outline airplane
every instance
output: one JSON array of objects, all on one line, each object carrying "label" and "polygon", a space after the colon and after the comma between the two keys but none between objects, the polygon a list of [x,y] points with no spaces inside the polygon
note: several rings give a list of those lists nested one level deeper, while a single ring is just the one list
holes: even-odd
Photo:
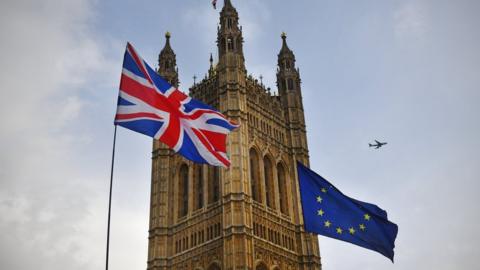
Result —
[{"label": "airplane", "polygon": [[375,149],[377,149],[381,147],[382,147],[382,146],[387,144],[387,142],[380,142],[376,140],[375,139],[376,144],[370,144],[369,142],[369,147],[375,147]]}]

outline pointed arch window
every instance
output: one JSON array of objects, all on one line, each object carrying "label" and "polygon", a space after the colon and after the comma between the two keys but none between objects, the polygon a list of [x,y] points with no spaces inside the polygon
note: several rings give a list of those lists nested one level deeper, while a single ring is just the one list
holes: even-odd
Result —
[{"label": "pointed arch window", "polygon": [[203,194],[204,189],[203,172],[203,165],[195,165],[194,176],[194,194],[195,192],[194,199],[194,205],[195,209],[199,209],[203,207],[204,203]]},{"label": "pointed arch window", "polygon": [[178,201],[178,216],[181,217],[186,216],[188,212],[189,182],[188,170],[188,166],[184,163],[180,168],[179,174],[179,178]]},{"label": "pointed arch window", "polygon": [[222,38],[221,41],[221,51],[220,53],[224,52],[224,51],[226,48],[226,38]]},{"label": "pointed arch window", "polygon": [[230,38],[227,38],[227,51],[233,51],[234,47],[233,49],[233,42],[232,38],[228,37]]},{"label": "pointed arch window", "polygon": [[264,162],[264,177],[265,183],[266,203],[268,207],[275,208],[275,196],[273,178],[273,168],[271,160],[266,156],[265,155]]},{"label": "pointed arch window", "polygon": [[293,90],[294,88],[293,79],[289,78],[291,79],[288,79],[288,90]]},{"label": "pointed arch window", "polygon": [[216,263],[214,263],[207,269],[210,270],[221,270],[220,266]]},{"label": "pointed arch window", "polygon": [[256,201],[261,203],[262,201],[260,180],[259,165],[259,160],[257,152],[252,148],[249,153],[250,163],[250,175],[251,193],[252,199]]},{"label": "pointed arch window", "polygon": [[287,197],[288,191],[287,193],[286,178],[287,180],[286,175],[284,167],[280,162],[277,166],[277,175],[279,191],[279,197],[280,209],[282,213],[288,215],[288,202]]},{"label": "pointed arch window", "polygon": [[242,42],[240,37],[239,39],[238,37],[234,40],[236,40],[235,47],[235,49],[237,52],[241,50],[242,46]]},{"label": "pointed arch window", "polygon": [[263,262],[261,263],[260,263],[256,266],[255,270],[268,270],[268,268]]},{"label": "pointed arch window", "polygon": [[208,204],[213,203],[218,201],[220,197],[220,172],[218,167],[209,166],[208,187]]}]

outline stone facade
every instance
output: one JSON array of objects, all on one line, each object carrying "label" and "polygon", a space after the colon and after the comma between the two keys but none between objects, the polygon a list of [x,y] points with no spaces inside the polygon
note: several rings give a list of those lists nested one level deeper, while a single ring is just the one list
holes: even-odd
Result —
[{"label": "stone facade", "polygon": [[[238,23],[238,13],[229,0],[225,0],[224,6],[220,14],[220,25],[218,29],[218,63],[214,64],[211,56],[208,75],[190,88],[190,95],[218,109],[230,119],[240,123],[240,127],[229,135],[227,149],[232,163],[229,169],[195,164],[175,154],[156,140],[153,146],[151,203],[149,240],[148,269],[155,270],[177,269],[208,270],[237,270],[241,269],[260,270],[292,270],[321,269],[317,237],[304,232],[296,169],[296,159],[308,165],[308,152],[299,71],[295,66],[295,56],[287,46],[286,35],[282,34],[282,47],[278,56],[277,83],[278,95],[274,95],[260,82],[247,74],[244,62],[242,30]],[[178,71],[176,67],[176,57],[170,45],[170,34],[166,33],[166,47],[160,52],[158,72],[174,85],[178,86]]]}]

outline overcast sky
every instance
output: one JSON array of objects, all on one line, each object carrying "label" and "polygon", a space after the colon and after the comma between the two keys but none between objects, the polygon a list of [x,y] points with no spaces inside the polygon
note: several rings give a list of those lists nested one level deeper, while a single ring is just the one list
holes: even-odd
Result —
[{"label": "overcast sky", "polygon": [[[351,197],[374,203],[387,210],[390,219],[399,225],[394,264],[377,253],[336,240],[319,236],[323,270],[438,269],[477,269],[480,255],[480,201],[477,196],[480,189],[480,29],[480,1],[453,0],[296,0],[232,0],[239,13],[245,39],[244,48],[248,72],[256,76],[263,75],[265,84],[273,89],[275,85],[276,56],[281,46],[280,32],[285,31],[300,68],[312,168]],[[152,66],[156,65],[158,54],[164,43],[164,32],[170,31],[180,73],[181,89],[187,90],[196,75],[201,78],[208,69],[209,53],[217,54],[215,42],[218,11],[211,7],[210,0],[185,0],[179,1],[1,0],[0,5],[0,92],[2,103],[0,110],[0,268],[7,270],[48,269],[102,269],[104,262],[109,176],[115,106],[124,47],[129,40]],[[112,215],[111,270],[146,269],[151,156],[151,140],[147,137],[119,128]],[[368,143],[375,139],[389,142],[379,150],[368,149]]]}]

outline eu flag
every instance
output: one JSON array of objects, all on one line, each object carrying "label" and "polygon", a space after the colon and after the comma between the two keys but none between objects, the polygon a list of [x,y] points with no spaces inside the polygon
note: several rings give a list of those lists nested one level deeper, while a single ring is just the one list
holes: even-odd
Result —
[{"label": "eu flag", "polygon": [[300,163],[298,161],[297,166],[299,179],[301,198],[303,209],[304,223],[306,231],[345,241],[380,253],[389,258],[393,261],[394,255],[394,244],[398,229],[397,225],[391,222],[387,218],[387,213],[375,205],[359,201],[346,196],[325,179]]}]

